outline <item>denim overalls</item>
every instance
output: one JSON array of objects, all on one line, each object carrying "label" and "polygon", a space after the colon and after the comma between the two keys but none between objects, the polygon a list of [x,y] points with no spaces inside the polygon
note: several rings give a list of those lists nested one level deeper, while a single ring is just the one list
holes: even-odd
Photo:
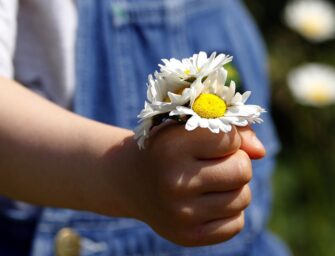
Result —
[{"label": "denim overalls", "polygon": [[[242,78],[244,89],[253,91],[251,102],[269,108],[269,93],[265,55],[262,42],[251,19],[239,0],[78,0],[79,26],[77,50],[77,88],[74,108],[77,113],[102,122],[133,129],[137,122],[136,116],[143,106],[146,93],[146,81],[148,73],[153,73],[161,59],[174,57],[178,58],[187,57],[200,51],[226,53],[233,55],[235,64]],[[62,209],[45,209],[38,226],[32,256],[50,256],[54,254],[54,240],[57,233],[62,227],[69,227],[77,232],[81,238],[82,255],[121,256],[156,256],[245,255],[289,255],[284,246],[264,229],[269,215],[271,196],[270,180],[278,145],[269,114],[264,114],[265,123],[254,127],[267,149],[267,158],[253,163],[254,177],[251,183],[253,194],[253,200],[246,212],[246,226],[240,234],[228,242],[212,246],[193,248],[185,248],[169,242],[155,234],[146,224],[132,219],[110,218],[89,213]]]}]

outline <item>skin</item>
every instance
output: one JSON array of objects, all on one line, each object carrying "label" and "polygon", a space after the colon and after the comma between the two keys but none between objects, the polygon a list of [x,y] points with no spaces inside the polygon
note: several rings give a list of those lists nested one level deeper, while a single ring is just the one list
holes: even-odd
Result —
[{"label": "skin", "polygon": [[173,124],[164,126],[154,133],[145,150],[140,151],[134,140],[132,131],[115,127],[86,119],[61,108],[31,92],[15,82],[0,77],[0,194],[15,199],[25,201],[39,205],[92,211],[110,216],[135,218],[147,223],[160,235],[180,245],[191,246],[207,245],[222,242],[231,238],[242,230],[244,223],[244,209],[249,205],[251,198],[249,183],[252,177],[252,168],[250,159],[262,158],[265,154],[264,147],[250,128],[236,129],[227,134],[212,134],[209,130],[199,128],[192,132],[186,131],[183,126]]}]

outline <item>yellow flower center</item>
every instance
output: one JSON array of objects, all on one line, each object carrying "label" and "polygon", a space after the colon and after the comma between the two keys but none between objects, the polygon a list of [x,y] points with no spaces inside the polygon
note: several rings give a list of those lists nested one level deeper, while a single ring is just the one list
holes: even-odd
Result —
[{"label": "yellow flower center", "polygon": [[317,104],[321,104],[320,105],[329,103],[331,100],[330,92],[326,89],[321,88],[323,87],[318,87],[317,89],[311,90],[311,91],[306,94],[308,95],[306,95],[309,100]]},{"label": "yellow flower center", "polygon": [[323,31],[322,32],[323,28],[322,25],[317,19],[313,18],[310,18],[306,20],[301,24],[301,29],[304,34],[309,37],[318,37]]},{"label": "yellow flower center", "polygon": [[201,94],[194,102],[192,108],[199,116],[205,118],[209,119],[216,118],[224,116],[225,113],[227,108],[225,101],[218,96],[213,94],[208,94],[204,93],[206,94]]},{"label": "yellow flower center", "polygon": [[191,70],[189,69],[188,69],[184,71],[185,75],[190,75],[191,74]]},{"label": "yellow flower center", "polygon": [[[184,72],[184,74],[188,76],[191,75],[191,70],[190,69],[186,69]],[[200,72],[201,69],[199,68],[197,68],[197,72]]]}]

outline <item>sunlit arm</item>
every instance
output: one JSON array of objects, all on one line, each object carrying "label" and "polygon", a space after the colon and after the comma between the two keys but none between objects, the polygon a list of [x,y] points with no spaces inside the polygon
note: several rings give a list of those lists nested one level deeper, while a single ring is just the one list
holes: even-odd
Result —
[{"label": "sunlit arm", "polygon": [[185,130],[183,126],[173,124],[162,127],[150,139],[146,150],[139,151],[131,131],[103,124],[86,119],[63,109],[45,100],[12,81],[0,77],[0,194],[8,197],[42,205],[93,211],[111,216],[119,216],[136,218],[145,222],[164,237],[176,243],[189,246],[207,245],[225,241],[240,232],[244,225],[244,210],[251,201],[251,192],[248,184],[252,177],[251,159],[262,158],[266,152],[250,128],[233,129],[228,133],[215,134],[205,129],[197,129],[191,132]]},{"label": "sunlit arm", "polygon": [[[41,205],[99,211],[105,203],[103,195],[108,193],[108,203],[113,204],[109,213],[114,215],[125,214],[120,208],[119,197],[111,173],[119,168],[117,159],[119,150],[113,152],[113,148],[118,148],[123,144],[125,139],[133,136],[131,131],[106,125],[83,118],[59,107],[24,88],[24,87],[10,80],[0,78],[0,194],[13,198]],[[109,177],[108,190],[105,174],[108,170]],[[109,169],[112,158],[114,167]]]}]

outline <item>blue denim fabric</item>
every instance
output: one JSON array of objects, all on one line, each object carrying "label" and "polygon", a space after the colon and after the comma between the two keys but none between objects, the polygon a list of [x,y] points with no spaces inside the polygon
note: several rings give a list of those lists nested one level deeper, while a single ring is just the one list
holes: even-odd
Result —
[{"label": "blue denim fabric", "polygon": [[40,209],[22,202],[13,201],[4,197],[0,197],[0,255],[10,256],[25,255],[30,251],[31,245],[32,240],[35,229],[38,216],[40,212]]},{"label": "blue denim fabric", "polygon": [[[235,0],[78,0],[78,6],[80,15],[77,60],[77,87],[75,105],[75,111],[80,114],[99,121],[128,128],[134,128],[137,122],[136,117],[143,106],[146,93],[146,85],[147,75],[156,69],[160,59],[174,57],[178,58],[187,57],[200,51],[229,53],[234,56],[234,61],[241,75],[245,89],[253,91],[252,101],[268,109],[269,101],[269,91],[264,48],[253,22],[240,1]],[[271,199],[270,179],[275,161],[274,157],[278,149],[278,144],[274,131],[270,115],[266,113],[264,125],[255,126],[256,131],[268,150],[267,158],[253,163],[254,175],[251,185],[253,192],[253,200],[246,212],[246,226],[240,234],[228,242],[212,246],[193,248],[182,247],[167,241],[156,234],[145,224],[134,219],[110,218],[89,213],[62,209],[47,209],[43,212],[36,236],[32,256],[53,256],[54,237],[61,227],[70,227],[77,231],[82,238],[82,255],[144,256],[221,255],[247,255],[251,256],[268,255],[284,256],[289,254],[281,244],[267,232],[265,227],[269,214]]]}]

